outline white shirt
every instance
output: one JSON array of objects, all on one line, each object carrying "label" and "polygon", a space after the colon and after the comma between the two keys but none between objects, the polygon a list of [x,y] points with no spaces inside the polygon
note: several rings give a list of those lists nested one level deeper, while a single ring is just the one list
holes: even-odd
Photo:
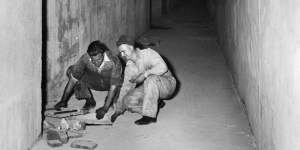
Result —
[{"label": "white shirt", "polygon": [[104,59],[101,65],[99,66],[98,70],[100,73],[105,63],[110,61],[110,60],[106,53],[104,53]]},{"label": "white shirt", "polygon": [[161,75],[167,72],[168,70],[167,66],[165,62],[159,54],[155,51],[149,48],[141,50],[138,50],[138,60],[137,58],[136,62],[129,62],[128,65],[127,63],[128,67],[133,67],[132,69],[137,71],[138,74],[144,73],[144,76],[147,77],[152,74],[155,75]]}]

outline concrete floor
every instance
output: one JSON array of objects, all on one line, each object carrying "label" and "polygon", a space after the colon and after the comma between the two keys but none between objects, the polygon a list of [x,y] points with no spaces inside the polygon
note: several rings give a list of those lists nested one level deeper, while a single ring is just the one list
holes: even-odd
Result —
[{"label": "concrete floor", "polygon": [[[255,150],[255,144],[247,118],[238,101],[238,96],[235,91],[228,69],[219,47],[218,48],[216,33],[203,7],[198,6],[197,1],[188,5],[182,5],[173,13],[163,18],[159,23],[172,28],[169,30],[151,30],[145,35],[162,40],[158,50],[161,54],[167,57],[175,69],[177,76],[181,83],[181,87],[177,96],[173,99],[167,102],[166,106],[160,111],[157,123],[145,126],[136,126],[133,122],[141,117],[138,114],[126,113],[117,120],[113,126],[90,126],[87,128],[88,134],[81,139],[95,140],[98,144],[97,150],[118,150],[122,149],[139,150],[184,150]],[[45,141],[41,139],[32,150],[47,150],[52,148],[48,147]],[[95,97],[100,101],[104,99],[105,93],[98,93]],[[70,142],[62,147],[55,149],[60,150],[66,150],[70,149]]]}]

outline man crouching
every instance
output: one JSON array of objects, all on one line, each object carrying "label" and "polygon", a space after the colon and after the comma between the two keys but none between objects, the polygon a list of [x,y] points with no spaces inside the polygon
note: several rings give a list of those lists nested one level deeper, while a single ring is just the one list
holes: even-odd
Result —
[{"label": "man crouching", "polygon": [[163,59],[157,52],[150,48],[140,49],[134,46],[134,40],[127,36],[121,36],[117,43],[118,48],[120,52],[122,58],[126,61],[126,65],[124,75],[124,82],[121,90],[119,99],[117,103],[115,112],[110,119],[113,121],[121,114],[126,110],[128,110],[132,112],[136,112],[142,115],[143,117],[135,122],[135,124],[140,125],[144,125],[156,122],[157,115],[159,109],[164,103],[162,100],[170,98],[174,94],[176,86],[176,80]]},{"label": "man crouching", "polygon": [[65,88],[61,100],[54,106],[57,110],[63,107],[67,107],[70,97],[74,94],[77,99],[80,100],[85,99],[86,101],[85,106],[84,104],[83,109],[90,109],[96,106],[96,102],[92,94],[91,90],[102,91],[108,91],[105,101],[104,106],[96,110],[96,114],[97,119],[102,119],[108,110],[114,100],[115,101],[118,97],[119,93],[122,82],[122,68],[121,63],[118,57],[113,55],[109,50],[106,45],[98,41],[94,41],[88,46],[87,53],[83,54],[75,64],[70,66],[67,70],[67,76],[69,80]]}]

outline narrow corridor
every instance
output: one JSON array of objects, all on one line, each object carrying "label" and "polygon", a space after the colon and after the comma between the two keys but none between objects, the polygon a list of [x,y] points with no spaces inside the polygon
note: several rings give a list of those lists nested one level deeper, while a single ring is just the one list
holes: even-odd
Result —
[{"label": "narrow corridor", "polygon": [[[187,4],[183,4],[168,16],[164,16],[158,24],[165,26],[172,27],[168,30],[152,29],[144,35],[161,41],[158,51],[167,58],[172,65],[181,84],[178,95],[173,99],[166,102],[166,106],[160,111],[157,123],[146,126],[136,126],[133,122],[141,116],[127,112],[118,119],[113,126],[89,126],[87,129],[88,134],[83,138],[96,141],[98,144],[97,150],[119,150],[123,149],[140,150],[255,150],[255,142],[250,129],[248,119],[239,102],[239,98],[234,89],[231,77],[224,58],[217,42],[217,36],[212,22],[209,18],[205,6],[200,6],[202,4],[195,2]],[[52,149],[42,139],[32,150],[43,150]],[[62,147],[56,148],[58,150],[65,150],[70,149],[70,142]],[[96,100],[102,100],[103,96],[95,92]]]}]

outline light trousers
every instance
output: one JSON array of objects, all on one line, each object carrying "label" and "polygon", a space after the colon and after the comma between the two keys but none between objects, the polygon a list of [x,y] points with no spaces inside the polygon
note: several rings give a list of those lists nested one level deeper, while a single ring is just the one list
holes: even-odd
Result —
[{"label": "light trousers", "polygon": [[166,73],[166,75],[160,75],[162,76],[155,75],[151,75],[145,79],[145,81],[139,86],[130,90],[129,91],[124,97],[123,101],[126,108],[130,111],[140,113],[141,115],[155,118],[157,114],[158,110],[158,100],[161,99],[166,99],[173,95],[174,92],[176,87],[176,81],[174,77],[169,73]]}]

